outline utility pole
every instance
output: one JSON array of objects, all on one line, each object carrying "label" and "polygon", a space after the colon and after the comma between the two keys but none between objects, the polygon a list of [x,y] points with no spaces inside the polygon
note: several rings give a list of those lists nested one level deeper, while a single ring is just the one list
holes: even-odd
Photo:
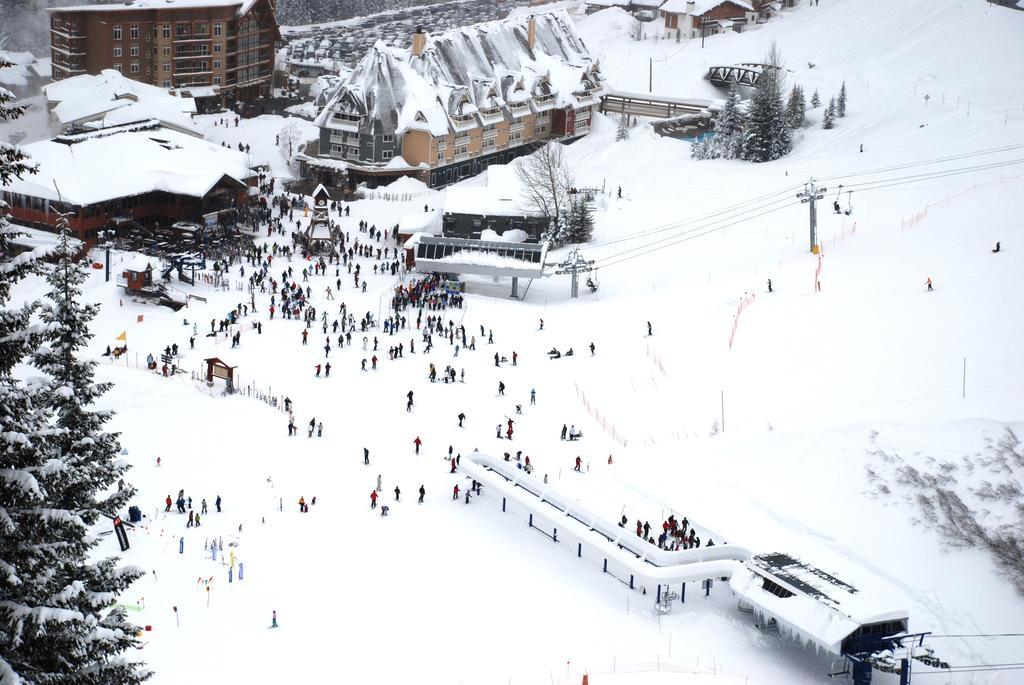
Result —
[{"label": "utility pole", "polygon": [[706,28],[709,21],[711,21],[709,17],[701,16],[701,36],[702,40],[701,43],[701,48],[704,49],[705,38],[707,33]]},{"label": "utility pole", "polygon": [[649,93],[653,93],[653,58],[649,58]]},{"label": "utility pole", "polygon": [[813,176],[805,186],[805,190],[795,196],[801,199],[801,203],[809,203],[810,245],[810,251],[814,253],[817,243],[817,226],[816,201],[823,199],[825,193],[828,189],[824,187],[816,187]]},{"label": "utility pole", "polygon": [[579,249],[575,248],[568,256],[566,260],[556,265],[557,269],[556,274],[559,275],[570,274],[572,278],[571,281],[571,298],[578,298],[578,281],[580,273],[587,273],[593,271],[594,260],[585,260],[579,253]]}]

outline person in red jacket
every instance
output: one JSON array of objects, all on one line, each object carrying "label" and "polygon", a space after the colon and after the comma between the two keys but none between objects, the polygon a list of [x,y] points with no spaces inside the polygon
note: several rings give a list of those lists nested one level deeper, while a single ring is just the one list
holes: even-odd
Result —
[{"label": "person in red jacket", "polygon": [[581,467],[582,463],[581,457],[577,456],[575,460],[575,466],[574,471],[581,471]]},{"label": "person in red jacket", "polygon": [[171,495],[168,495],[165,500],[165,512],[169,512],[172,505],[172,500],[170,496]]},{"label": "person in red jacket", "polygon": [[459,496],[459,488],[457,484],[456,484],[453,489],[453,500],[457,500]]},{"label": "person in red jacket", "polygon": [[422,442],[419,436],[418,436],[414,439],[415,452],[418,456],[420,449]]},{"label": "person in red jacket", "polygon": [[370,497],[371,501],[371,509],[374,509],[376,506],[378,496],[376,490],[372,490],[371,493]]},{"label": "person in red jacket", "polygon": [[450,461],[451,463],[451,468],[450,473],[455,473],[457,464],[456,460],[452,457]]}]

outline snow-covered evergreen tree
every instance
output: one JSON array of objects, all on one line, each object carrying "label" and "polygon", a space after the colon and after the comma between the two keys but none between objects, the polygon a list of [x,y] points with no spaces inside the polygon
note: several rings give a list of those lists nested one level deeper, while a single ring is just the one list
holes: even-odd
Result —
[{"label": "snow-covered evergreen tree", "polygon": [[629,140],[629,117],[627,113],[622,113],[619,118],[616,135],[616,141]]},{"label": "snow-covered evergreen tree", "polygon": [[812,93],[811,104],[812,108],[816,108],[820,106],[821,103],[819,94],[816,88],[813,94]]},{"label": "snow-covered evergreen tree", "polygon": [[742,159],[759,163],[778,159],[790,152],[792,148],[792,131],[788,124],[782,98],[783,76],[781,57],[774,43],[765,59],[765,63],[774,67],[764,69],[759,79],[748,110],[746,127],[743,138]]},{"label": "snow-covered evergreen tree", "polygon": [[711,135],[693,146],[691,150],[691,157],[695,159],[735,159],[739,157],[742,147],[744,119],[743,114],[740,110],[740,98],[734,84],[732,84],[721,112],[717,116]]},{"label": "snow-covered evergreen tree", "polygon": [[570,218],[569,227],[566,237],[565,243],[584,243],[592,239],[594,226],[592,211],[589,204],[583,195],[577,194],[572,203]]},{"label": "snow-covered evergreen tree", "polygon": [[19,579],[2,589],[7,605],[0,605],[0,635],[10,639],[3,656],[13,673],[29,683],[85,683],[127,685],[143,682],[150,674],[139,664],[125,659],[122,653],[137,645],[136,628],[127,621],[125,610],[114,606],[119,594],[144,573],[140,569],[119,567],[115,558],[94,559],[91,553],[98,541],[92,528],[103,519],[113,517],[133,493],[131,487],[114,486],[129,466],[118,459],[118,435],[103,431],[111,412],[91,410],[91,406],[111,385],[93,382],[95,362],[79,358],[79,351],[92,336],[88,327],[99,307],[83,303],[80,285],[88,277],[76,263],[64,216],[55,256],[58,262],[48,277],[50,300],[39,309],[44,336],[33,356],[34,363],[47,377],[37,383],[43,403],[35,405],[38,417],[46,419],[46,433],[12,463],[3,465],[22,477],[13,481],[12,498],[4,498],[7,528],[0,535],[10,580]]},{"label": "snow-covered evergreen tree", "polygon": [[836,103],[835,114],[840,118],[846,117],[847,93],[845,83],[843,80],[841,87]]},{"label": "snow-covered evergreen tree", "polygon": [[835,122],[836,100],[834,96],[830,101],[826,109],[823,118],[822,125],[823,129],[829,130],[835,128]]},{"label": "snow-covered evergreen tree", "polygon": [[791,90],[787,103],[786,112],[787,121],[789,126],[794,129],[798,128],[803,124],[805,116],[805,103],[802,88],[796,84]]}]

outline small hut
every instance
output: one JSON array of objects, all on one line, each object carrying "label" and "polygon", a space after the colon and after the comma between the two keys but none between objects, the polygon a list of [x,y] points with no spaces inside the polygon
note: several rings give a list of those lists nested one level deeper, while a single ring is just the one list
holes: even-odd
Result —
[{"label": "small hut", "polygon": [[141,256],[128,262],[122,270],[121,276],[124,281],[124,286],[129,293],[138,293],[153,287],[153,268],[148,258]]}]

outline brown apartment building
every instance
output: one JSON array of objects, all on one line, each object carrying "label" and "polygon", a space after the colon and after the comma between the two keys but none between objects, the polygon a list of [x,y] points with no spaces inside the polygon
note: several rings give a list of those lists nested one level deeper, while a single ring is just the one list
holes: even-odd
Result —
[{"label": "brown apartment building", "polygon": [[104,69],[116,69],[132,79],[162,87],[189,90],[196,98],[211,98],[228,105],[269,95],[274,64],[274,45],[281,37],[274,11],[274,0],[130,0],[121,3],[49,8],[52,64],[52,79],[56,81],[85,73],[97,74]]}]

